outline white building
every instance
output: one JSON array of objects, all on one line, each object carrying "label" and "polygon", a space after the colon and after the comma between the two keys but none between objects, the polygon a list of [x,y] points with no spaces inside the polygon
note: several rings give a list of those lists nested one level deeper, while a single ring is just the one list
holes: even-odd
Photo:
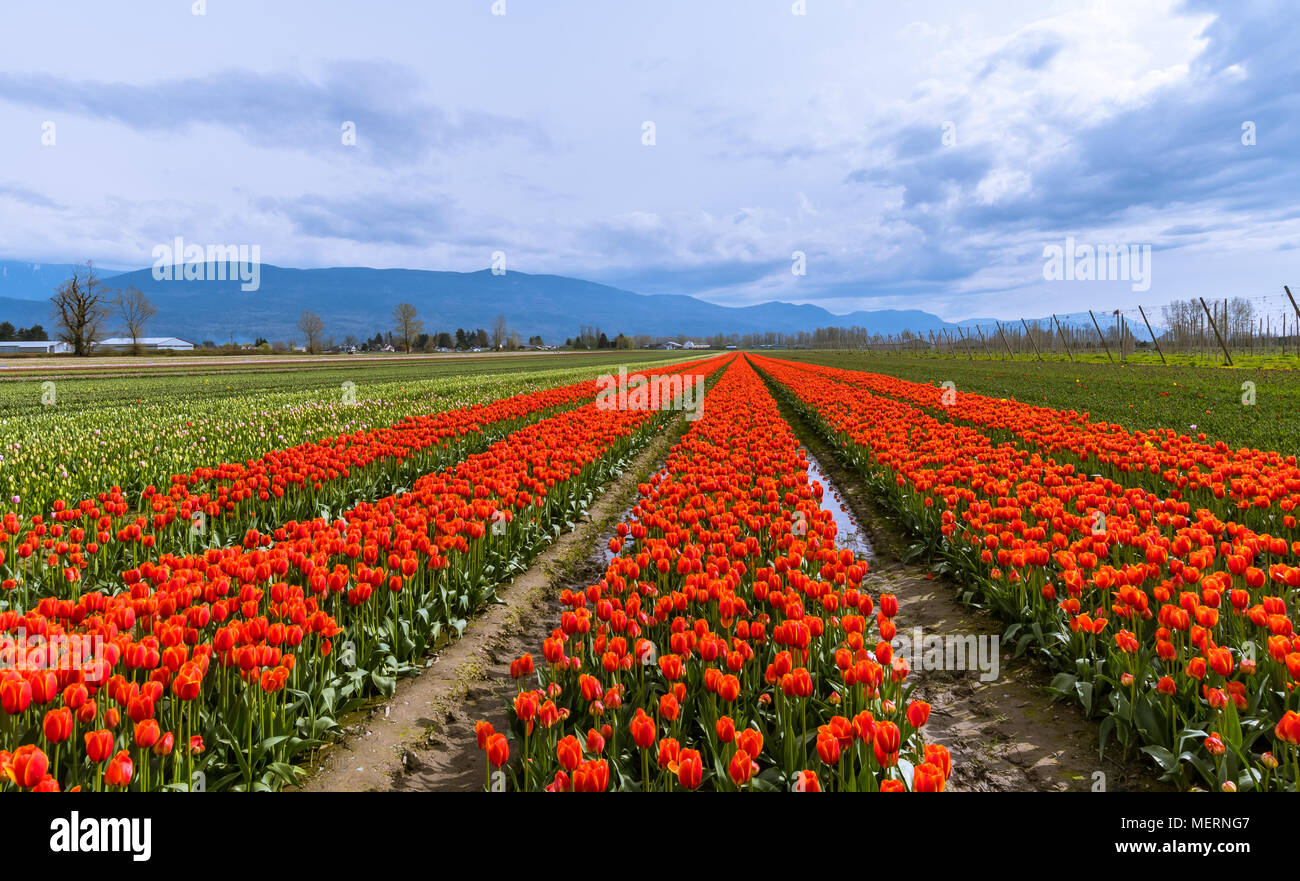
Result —
[{"label": "white building", "polygon": [[31,353],[46,353],[51,354],[72,352],[72,348],[67,342],[46,340],[44,341],[0,341],[0,354]]},{"label": "white building", "polygon": [[101,349],[122,350],[130,350],[134,345],[145,351],[191,351],[196,348],[195,344],[189,341],[173,337],[141,337],[134,344],[130,338],[124,337],[114,337],[97,342],[97,348]]}]

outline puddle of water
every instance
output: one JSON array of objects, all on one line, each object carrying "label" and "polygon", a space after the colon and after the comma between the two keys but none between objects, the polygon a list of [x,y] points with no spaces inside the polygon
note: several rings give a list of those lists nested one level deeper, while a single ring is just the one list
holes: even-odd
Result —
[{"label": "puddle of water", "polygon": [[[611,531],[601,537],[602,544],[599,549],[603,564],[607,567],[614,559],[616,555],[609,549],[609,541],[615,537],[615,533]],[[631,511],[635,508],[641,497],[638,493],[633,500],[619,516],[615,523],[631,523]],[[627,541],[632,541],[630,534]]]},{"label": "puddle of water", "polygon": [[823,493],[820,503],[822,509],[830,511],[837,527],[835,539],[837,548],[848,548],[861,558],[870,558],[874,556],[874,549],[866,532],[860,526],[853,515],[849,506],[830,480],[813,454],[805,447],[799,446],[808,464],[807,470],[810,484],[814,481],[821,484]]}]

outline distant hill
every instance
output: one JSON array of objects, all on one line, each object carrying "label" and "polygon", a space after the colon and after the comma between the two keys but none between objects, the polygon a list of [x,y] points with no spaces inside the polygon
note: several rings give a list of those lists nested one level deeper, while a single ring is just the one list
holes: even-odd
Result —
[{"label": "distant hill", "polygon": [[[196,342],[238,340],[300,338],[296,325],[304,309],[321,315],[326,335],[367,337],[391,329],[393,308],[402,301],[415,304],[427,332],[492,327],[496,315],[504,313],[511,329],[526,337],[536,334],[552,344],[576,335],[583,325],[598,327],[612,338],[619,333],[657,335],[812,331],[818,327],[858,325],[882,334],[943,328],[946,324],[938,316],[918,310],[887,310],[836,315],[818,306],[772,302],[746,307],[725,307],[684,295],[643,295],[579,279],[512,272],[496,276],[488,270],[468,273],[398,269],[347,268],[297,269],[261,264],[260,290],[245,293],[237,280],[178,281],[154,280],[151,268],[113,275],[111,287],[137,286],[159,309],[148,328],[149,335],[176,335]],[[0,318],[21,326],[38,321],[50,326],[48,303],[34,302],[7,284],[0,284]],[[44,266],[39,283],[25,277],[22,291],[38,291],[45,301],[68,273]]]},{"label": "distant hill", "polygon": [[7,321],[13,324],[17,328],[29,327],[34,324],[40,324],[49,332],[53,333],[53,322],[50,303],[33,300],[0,297],[0,322]]}]

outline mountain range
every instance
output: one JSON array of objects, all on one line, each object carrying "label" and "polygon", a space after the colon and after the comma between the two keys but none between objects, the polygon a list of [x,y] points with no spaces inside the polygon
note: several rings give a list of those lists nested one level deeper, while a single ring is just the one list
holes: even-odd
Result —
[{"label": "mountain range", "polygon": [[[773,302],[741,307],[723,306],[685,295],[644,295],[572,277],[508,272],[504,274],[353,267],[301,269],[260,264],[260,288],[244,292],[233,263],[224,280],[217,280],[216,264],[203,264],[205,280],[156,280],[152,269],[99,273],[109,288],[137,287],[158,307],[145,332],[151,336],[176,336],[195,341],[250,341],[258,337],[274,340],[302,337],[296,326],[303,310],[321,315],[325,336],[365,338],[393,328],[392,311],[401,301],[415,304],[426,333],[492,327],[497,315],[504,315],[510,328],[526,338],[536,334],[552,344],[576,335],[583,326],[597,327],[611,338],[620,333],[659,336],[811,331],[818,328],[860,326],[880,335],[992,323],[993,319],[971,319],[951,323],[923,310],[875,310],[838,315],[816,305]],[[37,322],[52,330],[49,298],[70,273],[70,265],[0,261],[0,319],[21,328]]]}]

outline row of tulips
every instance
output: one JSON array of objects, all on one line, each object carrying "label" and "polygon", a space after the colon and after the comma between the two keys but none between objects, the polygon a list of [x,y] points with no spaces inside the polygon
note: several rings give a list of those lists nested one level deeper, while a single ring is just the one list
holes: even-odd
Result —
[{"label": "row of tulips", "polygon": [[461,408],[522,393],[576,382],[599,372],[594,366],[509,371],[476,377],[473,384],[443,367],[420,368],[410,363],[365,361],[299,370],[231,367],[204,373],[158,372],[159,368],[100,376],[68,375],[21,377],[4,372],[0,395],[0,511],[10,507],[22,516],[49,512],[55,501],[91,498],[115,484],[134,500],[150,485],[167,487],[173,474],[190,472],[196,465],[259,459],[267,449],[288,447],[327,435],[350,434],[384,427],[407,416]]},{"label": "row of tulips", "polygon": [[[56,499],[49,514],[22,518],[13,510],[0,516],[0,598],[11,608],[25,609],[42,596],[76,599],[87,587],[114,580],[122,570],[163,553],[182,553],[234,543],[247,529],[270,529],[281,523],[341,513],[360,498],[378,498],[398,491],[418,476],[445,467],[519,427],[594,398],[599,385],[591,380],[446,411],[409,417],[383,428],[325,437],[284,449],[270,450],[255,460],[204,467],[173,476],[169,487],[159,491],[149,486],[135,504],[118,486],[72,505]],[[673,370],[686,370],[700,362],[673,366]]]},{"label": "row of tulips", "polygon": [[753,368],[742,359],[729,367],[710,394],[708,412],[673,446],[664,468],[639,487],[639,500],[611,540],[612,559],[602,580],[584,590],[563,592],[561,621],[542,647],[542,663],[525,654],[511,665],[518,686],[509,703],[510,732],[498,732],[486,721],[476,726],[489,789],[559,791],[774,791],[943,791],[952,769],[947,749],[924,741],[929,705],[909,700],[908,665],[891,654],[897,601],[887,594],[875,601],[860,584],[868,564],[835,544],[836,525],[819,503],[822,487],[809,481],[805,456]]},{"label": "row of tulips", "polygon": [[[42,598],[33,610],[0,612],[0,778],[19,788],[274,789],[299,777],[293,759],[337,732],[337,715],[371,694],[392,692],[396,678],[464,624],[464,618],[492,597],[495,585],[515,572],[583,510],[595,491],[663,420],[658,411],[604,409],[593,403],[534,422],[457,464],[418,479],[409,491],[358,505],[339,518],[289,522],[267,535],[249,529],[240,546],[187,555],[162,554],[124,572],[122,592],[89,591],[74,599]],[[697,369],[703,375],[721,366],[718,359]]]},{"label": "row of tulips", "polygon": [[1153,757],[1169,779],[1187,786],[1296,790],[1300,785],[1300,699],[1293,691],[1300,676],[1300,649],[1291,614],[1300,568],[1287,564],[1287,545],[1201,509],[1193,513],[1186,501],[1077,471],[1075,467],[1008,442],[997,443],[966,425],[938,420],[907,403],[871,394],[836,372],[759,357],[755,362],[861,471],[902,524],[943,557],[942,567],[1009,622],[1018,653],[1035,644],[1060,670],[1053,688],[1077,699],[1088,713],[1101,716],[1103,748],[1112,737]]},{"label": "row of tulips", "polygon": [[1296,508],[1300,503],[1300,466],[1295,455],[1245,447],[1234,449],[1224,442],[1207,443],[1204,432],[1192,437],[1169,428],[1131,432],[1116,423],[1090,422],[1088,413],[1052,409],[864,372],[817,367],[818,372],[866,392],[914,403],[943,420],[958,421],[986,432],[994,441],[1012,440],[1134,487],[1192,502],[1241,525],[1290,537],[1292,555],[1300,560],[1300,532],[1297,528]]}]

